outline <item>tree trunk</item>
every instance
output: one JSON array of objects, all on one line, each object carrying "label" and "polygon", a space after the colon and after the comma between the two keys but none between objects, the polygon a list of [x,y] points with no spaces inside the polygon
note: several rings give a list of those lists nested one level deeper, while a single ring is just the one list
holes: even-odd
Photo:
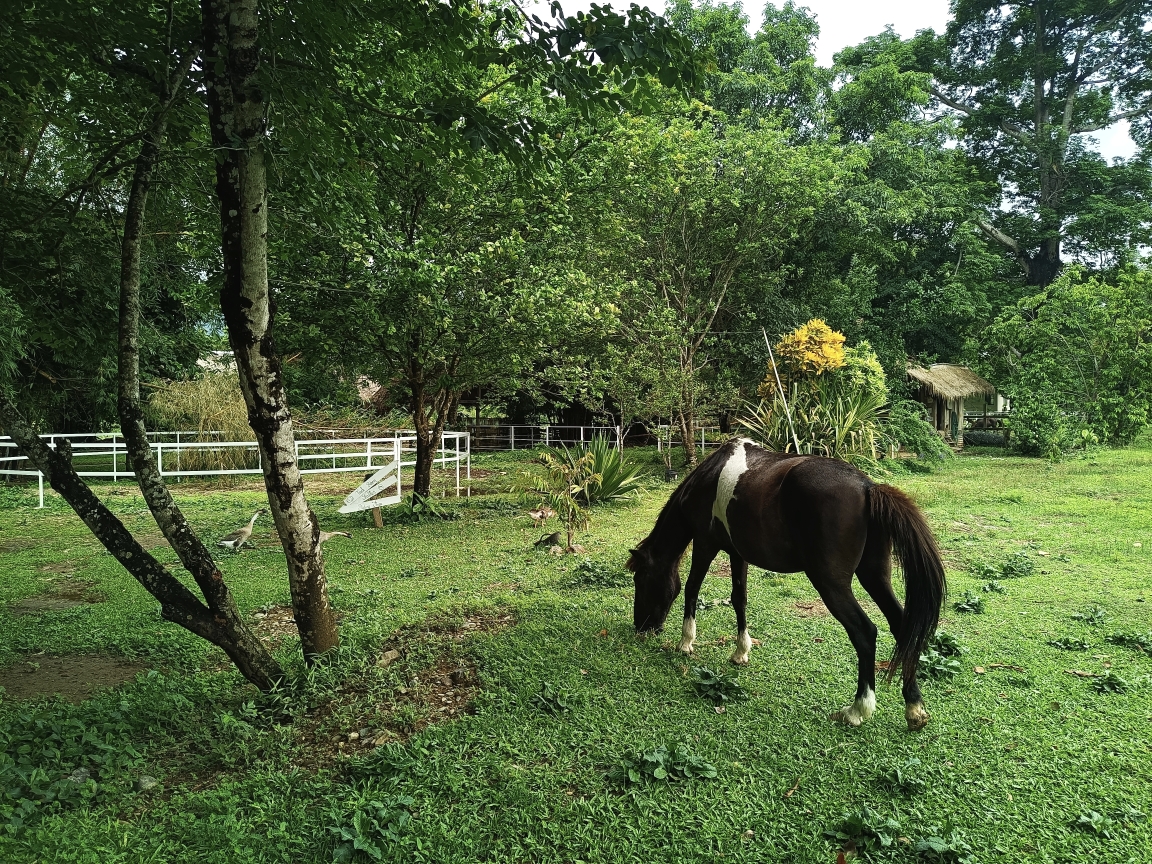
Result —
[{"label": "tree trunk", "polygon": [[1037,253],[1027,256],[1025,264],[1027,284],[1039,287],[1045,287],[1052,283],[1059,276],[1063,266],[1060,251],[1060,237],[1053,237],[1043,241]]},{"label": "tree trunk", "polygon": [[294,611],[305,657],[310,659],[339,645],[335,618],[330,607],[319,541],[319,525],[305,497],[296,456],[292,420],[283,386],[282,367],[273,342],[274,307],[267,280],[267,191],[263,144],[267,132],[263,96],[260,91],[257,0],[202,0],[205,78],[209,120],[216,157],[216,185],[222,229],[223,282],[221,304],[252,428],[259,446],[271,513],[285,552]]},{"label": "tree trunk", "polygon": [[34,431],[7,397],[0,393],[0,423],[16,443],[21,453],[48,479],[50,486],[62,496],[102,544],[116,559],[161,605],[161,614],[164,619],[177,624],[223,649],[247,680],[263,690],[269,690],[284,676],[259,640],[242,626],[238,628],[225,616],[206,606],[182,583],[140,545],[120,521],[99,499],[75,471],[66,452],[54,452]]},{"label": "tree trunk", "polygon": [[697,455],[694,448],[695,428],[695,383],[694,353],[690,350],[682,354],[681,367],[681,396],[679,414],[682,442],[685,453],[686,464],[689,470],[695,469],[697,462]]},{"label": "tree trunk", "polygon": [[[215,625],[223,635],[229,654],[243,655],[237,664],[248,679],[264,690],[282,677],[282,672],[263,644],[246,626],[215,562],[172,499],[161,476],[147,438],[139,392],[140,249],[152,176],[159,161],[166,123],[166,106],[161,106],[160,112],[145,137],[136,164],[126,211],[122,245],[118,351],[119,377],[118,412],[130,462],[143,496],[163,534],[199,587],[206,601]],[[191,50],[179,75],[182,80],[197,52]],[[169,105],[182,81],[173,81],[166,100]]]},{"label": "tree trunk", "polygon": [[436,397],[431,419],[423,408],[426,403],[421,402],[422,409],[419,417],[414,416],[417,434],[417,448],[414,487],[414,492],[427,499],[430,494],[431,477],[438,449],[442,446],[443,436],[448,416],[455,399],[451,394],[441,391]]}]

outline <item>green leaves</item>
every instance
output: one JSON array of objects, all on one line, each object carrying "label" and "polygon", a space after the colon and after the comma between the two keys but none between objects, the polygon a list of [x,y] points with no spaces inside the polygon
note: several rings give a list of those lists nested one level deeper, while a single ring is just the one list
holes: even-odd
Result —
[{"label": "green leaves", "polygon": [[570,703],[571,697],[566,693],[555,688],[548,682],[542,682],[540,692],[533,696],[533,704],[540,710],[546,713],[555,715],[569,711],[572,707]]},{"label": "green leaves", "polygon": [[690,671],[690,681],[693,689],[698,696],[716,706],[721,706],[731,702],[746,701],[749,697],[737,681],[735,673],[722,671],[718,673],[705,666],[693,666]]},{"label": "green leaves", "polygon": [[679,782],[695,779],[709,779],[717,777],[717,768],[694,754],[686,744],[678,743],[670,745],[660,745],[653,750],[642,754],[623,757],[606,775],[607,781],[627,787],[650,782]]},{"label": "green leaves", "polygon": [[1070,617],[1074,620],[1080,621],[1090,626],[1100,626],[1105,620],[1107,616],[1106,610],[1102,607],[1098,605],[1093,605],[1077,613],[1072,614]]},{"label": "green leaves", "polygon": [[965,591],[962,597],[957,601],[953,603],[953,608],[960,612],[979,614],[983,613],[985,608],[985,601],[983,596],[972,591]]},{"label": "green leaves", "polygon": [[1005,310],[987,332],[991,373],[1013,400],[1010,444],[1027,455],[1053,457],[1084,442],[1083,431],[1113,445],[1130,442],[1152,420],[1152,342],[1148,337],[1152,323],[1152,276],[1144,271],[1122,270],[1111,278],[1090,276],[1074,270],[1062,276],[1041,293],[1020,300],[1016,307]]},{"label": "green leaves", "polygon": [[628,587],[632,585],[632,576],[618,562],[614,563],[595,560],[585,557],[573,569],[572,576],[562,583],[565,587],[574,588],[613,589]]},{"label": "green leaves", "polygon": [[824,835],[830,839],[840,841],[845,845],[852,843],[858,851],[872,852],[893,847],[900,835],[900,825],[894,818],[886,817],[865,805],[858,809],[846,812],[836,828],[825,830]]},{"label": "green leaves", "polygon": [[328,830],[338,840],[333,855],[333,861],[339,864],[361,860],[359,856],[363,854],[376,861],[382,860],[384,854],[383,845],[400,840],[400,833],[412,819],[409,810],[415,800],[406,795],[395,795],[381,801],[373,800],[361,804],[341,823],[329,826]]},{"label": "green leaves", "polygon": [[938,631],[934,636],[927,650],[920,655],[917,666],[917,677],[921,679],[936,679],[951,680],[962,670],[959,658],[968,651],[954,635],[945,631]]},{"label": "green leaves", "polygon": [[1107,642],[1143,652],[1152,657],[1152,631],[1143,633],[1133,632],[1116,632],[1105,637]]}]

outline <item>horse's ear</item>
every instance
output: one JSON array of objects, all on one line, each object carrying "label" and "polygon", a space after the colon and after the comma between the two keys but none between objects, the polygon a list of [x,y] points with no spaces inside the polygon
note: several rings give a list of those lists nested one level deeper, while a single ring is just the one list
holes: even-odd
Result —
[{"label": "horse's ear", "polygon": [[625,565],[629,571],[636,572],[638,567],[642,564],[650,564],[650,559],[646,550],[637,548],[630,550],[630,556]]}]

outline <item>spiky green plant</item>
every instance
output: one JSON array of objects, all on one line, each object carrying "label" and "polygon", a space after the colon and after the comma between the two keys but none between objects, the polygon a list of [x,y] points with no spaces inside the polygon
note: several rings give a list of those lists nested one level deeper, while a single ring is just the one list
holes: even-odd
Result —
[{"label": "spiky green plant", "polygon": [[[884,394],[863,389],[855,390],[841,388],[834,382],[817,379],[808,388],[792,387],[789,403],[800,453],[840,459],[866,471],[879,471],[878,452],[883,443],[882,416],[885,405]],[[773,450],[784,452],[797,452],[781,397],[777,395],[752,406],[739,421],[755,440]]]},{"label": "spiky green plant", "polygon": [[[605,436],[594,436],[585,453],[591,456],[590,469],[592,474],[600,478],[588,485],[584,504],[610,503],[633,497],[641,487],[640,468],[624,459],[622,452],[609,443]],[[565,453],[565,458],[571,460],[575,458],[571,453]]]}]

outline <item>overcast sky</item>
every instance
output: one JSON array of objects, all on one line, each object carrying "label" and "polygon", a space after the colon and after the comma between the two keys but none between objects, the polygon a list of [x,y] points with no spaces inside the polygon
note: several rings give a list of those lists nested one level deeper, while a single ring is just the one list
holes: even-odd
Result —
[{"label": "overcast sky", "polygon": [[[821,31],[816,50],[817,62],[823,66],[831,66],[833,55],[845,47],[857,44],[869,36],[879,34],[890,23],[899,35],[907,39],[923,28],[943,32],[948,20],[948,0],[807,0],[800,0],[799,5],[807,6],[815,15]],[[1102,154],[1109,159],[1119,156],[1129,159],[1135,152],[1135,147],[1128,134],[1128,123],[1124,122],[1096,134]],[[750,18],[750,27],[754,31],[761,26],[763,3],[755,0],[743,4]],[[566,14],[588,9],[593,0],[560,0]],[[549,13],[550,2],[529,0],[528,4],[543,20]],[[625,10],[632,0],[612,0],[610,5]],[[646,3],[653,9],[663,10],[662,0]],[[637,0],[642,6],[645,0]]]}]

